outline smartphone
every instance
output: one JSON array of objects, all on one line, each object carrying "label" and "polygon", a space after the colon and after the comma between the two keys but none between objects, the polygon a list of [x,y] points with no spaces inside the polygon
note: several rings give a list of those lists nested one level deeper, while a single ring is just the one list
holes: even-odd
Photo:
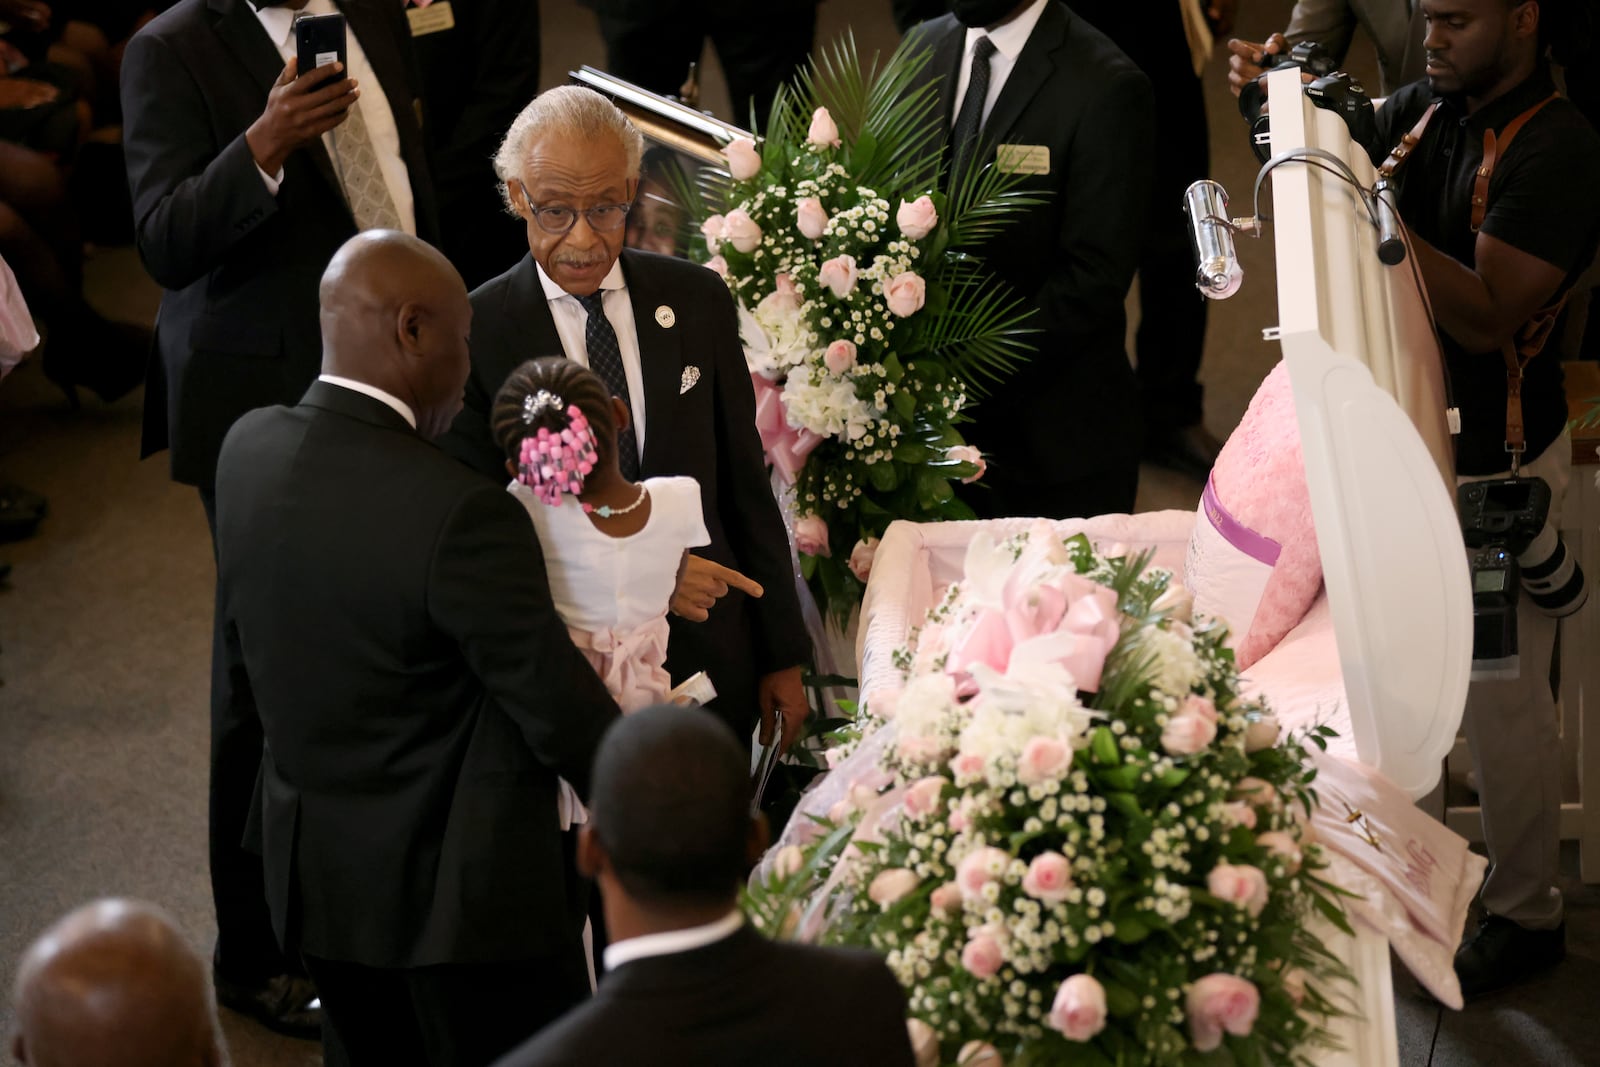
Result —
[{"label": "smartphone", "polygon": [[346,18],[341,12],[300,17],[294,22],[297,50],[297,68],[301,75],[325,64],[337,62],[343,65],[348,77],[346,30]]}]

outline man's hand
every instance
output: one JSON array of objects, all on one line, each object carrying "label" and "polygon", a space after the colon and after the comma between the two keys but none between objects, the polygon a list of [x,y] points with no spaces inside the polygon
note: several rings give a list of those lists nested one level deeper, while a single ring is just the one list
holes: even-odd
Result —
[{"label": "man's hand", "polygon": [[0,0],[0,18],[34,32],[42,32],[48,29],[52,18],[52,11],[48,4],[34,0]]},{"label": "man's hand", "polygon": [[345,70],[340,63],[325,64],[301,77],[297,77],[297,59],[290,59],[269,93],[267,104],[262,114],[246,131],[246,140],[256,163],[266,174],[275,175],[293,151],[316,140],[341,123],[359,96],[358,83],[347,77],[337,77]]},{"label": "man's hand", "polygon": [[677,584],[670,602],[670,609],[673,613],[691,621],[702,622],[708,618],[711,609],[719,599],[727,594],[731,588],[737,588],[758,599],[765,593],[761,585],[737,571],[686,552],[678,574]]},{"label": "man's hand", "polygon": [[50,84],[19,77],[0,77],[0,109],[27,109],[55,101],[59,95],[57,87]]},{"label": "man's hand", "polygon": [[1265,54],[1283,54],[1289,50],[1288,42],[1281,33],[1273,33],[1265,44],[1230,38],[1228,45],[1230,51],[1228,80],[1233,94],[1237,97],[1245,84],[1256,80],[1266,70],[1260,65]]},{"label": "man's hand", "polygon": [[782,717],[781,750],[786,752],[799,736],[810,710],[802,681],[801,668],[797,666],[762,676],[758,683],[758,701],[761,719],[759,739],[763,745],[771,743],[777,715]]}]

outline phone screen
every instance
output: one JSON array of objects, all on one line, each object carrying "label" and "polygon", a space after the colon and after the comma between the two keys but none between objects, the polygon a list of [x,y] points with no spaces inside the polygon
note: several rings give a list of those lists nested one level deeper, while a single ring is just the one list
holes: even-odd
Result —
[{"label": "phone screen", "polygon": [[348,70],[345,15],[338,13],[304,16],[295,21],[298,69],[302,75],[322,65],[338,62]]}]

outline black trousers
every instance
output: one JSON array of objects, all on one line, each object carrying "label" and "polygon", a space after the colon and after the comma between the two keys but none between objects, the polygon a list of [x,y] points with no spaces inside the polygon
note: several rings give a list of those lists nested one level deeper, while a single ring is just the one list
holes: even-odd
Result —
[{"label": "black trousers", "polygon": [[790,80],[809,57],[815,34],[815,0],[774,0],[752,5],[743,0],[656,0],[647,9],[633,4],[634,10],[614,13],[599,4],[599,29],[606,43],[608,72],[657,93],[675,95],[686,79],[689,63],[699,61],[706,38],[710,37],[726,77],[734,111],[730,121],[739,126],[750,126],[753,106],[756,125],[765,125],[777,87]]},{"label": "black trousers", "polygon": [[[224,632],[219,588],[215,609],[212,655],[210,777],[208,815],[210,873],[218,931],[213,963],[218,973],[232,981],[249,985],[283,973],[301,973],[301,968],[280,950],[271,926],[261,856],[243,846],[245,828],[262,759],[263,731],[236,637]],[[214,490],[200,488],[199,492],[211,534],[215,558],[216,515]]]},{"label": "black trousers", "polygon": [[557,958],[494,964],[463,964],[404,969],[384,969],[305,956],[306,969],[317,986],[323,1006],[325,1065],[338,1067],[486,1067],[588,997],[590,989],[581,945]]}]

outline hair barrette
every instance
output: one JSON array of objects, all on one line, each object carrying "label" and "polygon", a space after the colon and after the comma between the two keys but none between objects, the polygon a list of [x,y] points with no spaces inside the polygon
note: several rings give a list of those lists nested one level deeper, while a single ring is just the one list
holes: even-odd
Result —
[{"label": "hair barrette", "polygon": [[535,393],[526,395],[523,404],[522,419],[525,424],[532,424],[544,410],[551,408],[561,409],[566,405],[562,397],[544,389],[540,389]]}]

